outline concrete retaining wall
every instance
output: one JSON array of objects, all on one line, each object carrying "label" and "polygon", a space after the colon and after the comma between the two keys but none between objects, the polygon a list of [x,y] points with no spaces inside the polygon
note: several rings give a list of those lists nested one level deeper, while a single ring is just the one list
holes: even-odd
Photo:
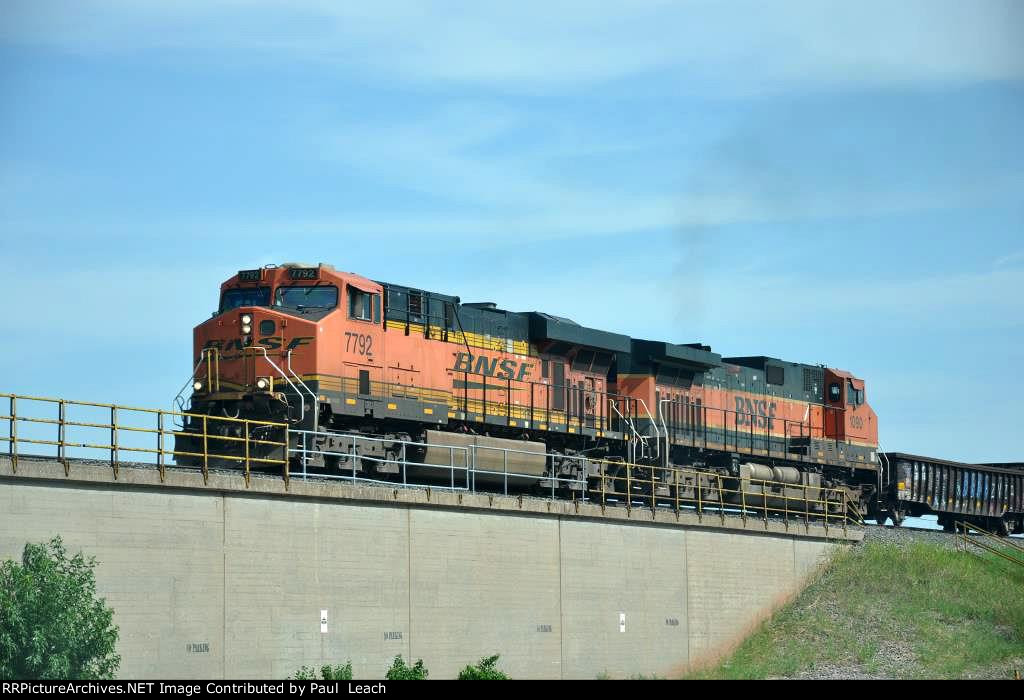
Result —
[{"label": "concrete retaining wall", "polygon": [[[29,469],[22,464],[17,477],[0,468],[0,559],[19,558],[23,545],[61,534],[70,549],[98,557],[98,588],[117,613],[123,678],[285,678],[301,666],[351,660],[359,677],[380,677],[396,655],[424,659],[432,677],[449,678],[482,656],[501,653],[501,666],[515,678],[593,678],[601,674],[671,676],[720,655],[793,593],[838,545],[834,540],[777,533],[576,517],[562,513],[489,512],[472,508],[264,494],[245,490],[173,488],[87,478],[67,479],[51,465]],[[321,634],[320,610],[328,610],[328,634]]]}]

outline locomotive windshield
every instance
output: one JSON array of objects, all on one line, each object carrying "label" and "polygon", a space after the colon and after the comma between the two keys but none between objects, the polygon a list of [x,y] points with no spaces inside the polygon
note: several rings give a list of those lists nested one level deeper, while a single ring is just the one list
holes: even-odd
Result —
[{"label": "locomotive windshield", "polygon": [[255,287],[257,288],[234,289],[224,292],[221,303],[220,310],[221,313],[237,308],[251,306],[269,306],[270,298],[270,287]]},{"label": "locomotive windshield", "polygon": [[288,286],[286,287],[278,287],[275,295],[274,306],[301,310],[308,309],[332,309],[338,306],[338,289],[334,286]]}]

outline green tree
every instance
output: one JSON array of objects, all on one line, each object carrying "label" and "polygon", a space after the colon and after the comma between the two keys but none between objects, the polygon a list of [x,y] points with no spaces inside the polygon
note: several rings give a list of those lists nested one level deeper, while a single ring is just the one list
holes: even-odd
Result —
[{"label": "green tree", "polygon": [[351,660],[346,665],[333,667],[328,665],[323,666],[320,671],[320,677],[318,678],[316,670],[311,667],[303,667],[295,674],[294,678],[288,680],[299,680],[314,681],[318,680],[331,681],[353,680],[353,674]]},{"label": "green tree", "polygon": [[69,559],[60,536],[47,543],[25,545],[21,565],[10,559],[0,566],[0,678],[25,680],[48,679],[73,680],[112,680],[120,664],[120,656],[115,653],[119,629],[112,623],[113,613],[104,600],[97,598],[94,571],[97,561],[80,553]]},{"label": "green tree", "polygon": [[471,665],[467,666],[459,675],[458,680],[508,680],[507,675],[495,667],[500,657],[498,654],[481,660],[479,664],[475,666]]},{"label": "green tree", "polygon": [[422,660],[418,660],[414,666],[408,666],[404,661],[402,656],[397,656],[394,661],[386,676],[386,680],[426,680],[428,676],[428,672]]}]

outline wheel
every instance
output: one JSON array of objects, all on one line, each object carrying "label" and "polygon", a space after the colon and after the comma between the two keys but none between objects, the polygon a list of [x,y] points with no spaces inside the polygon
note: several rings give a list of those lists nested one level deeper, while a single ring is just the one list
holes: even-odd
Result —
[{"label": "wheel", "polygon": [[1004,518],[999,520],[996,532],[1000,537],[1009,537],[1012,533],[1012,522]]},{"label": "wheel", "polygon": [[875,515],[875,518],[878,525],[884,527],[888,518],[888,514],[883,510],[878,510]]},{"label": "wheel", "polygon": [[894,509],[891,513],[890,517],[893,521],[894,527],[899,528],[901,527],[906,518],[906,513],[898,509]]}]

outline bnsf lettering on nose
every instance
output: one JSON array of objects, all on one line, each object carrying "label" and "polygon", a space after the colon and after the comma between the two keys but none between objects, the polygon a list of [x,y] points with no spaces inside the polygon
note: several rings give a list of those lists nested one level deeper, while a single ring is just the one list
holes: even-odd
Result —
[{"label": "bnsf lettering on nose", "polygon": [[459,353],[456,357],[454,371],[458,372],[479,374],[504,380],[525,381],[529,376],[531,367],[528,363],[511,360],[501,360],[480,356],[475,357],[468,353]]}]

